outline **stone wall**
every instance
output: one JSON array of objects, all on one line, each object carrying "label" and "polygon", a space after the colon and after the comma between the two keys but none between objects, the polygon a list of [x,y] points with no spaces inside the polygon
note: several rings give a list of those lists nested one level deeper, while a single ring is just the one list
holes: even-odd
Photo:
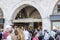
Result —
[{"label": "stone wall", "polygon": [[12,25],[12,24],[11,20],[14,19],[15,16],[19,10],[25,6],[29,5],[35,7],[39,12],[42,18],[42,27],[43,29],[47,29],[50,30],[51,28],[51,23],[49,17],[49,16],[53,14],[53,10],[55,5],[58,1],[59,0],[0,0],[0,8],[2,9],[5,20],[4,29],[6,25]]}]

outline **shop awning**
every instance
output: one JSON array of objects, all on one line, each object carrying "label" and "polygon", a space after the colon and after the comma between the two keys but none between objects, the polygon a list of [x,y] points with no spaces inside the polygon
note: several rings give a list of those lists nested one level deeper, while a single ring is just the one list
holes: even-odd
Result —
[{"label": "shop awning", "polygon": [[60,15],[51,15],[50,18],[51,21],[60,21]]},{"label": "shop awning", "polygon": [[17,23],[26,22],[24,23],[33,22],[42,22],[42,20],[40,19],[31,19],[27,18],[29,19],[24,19],[12,20],[13,23]]}]

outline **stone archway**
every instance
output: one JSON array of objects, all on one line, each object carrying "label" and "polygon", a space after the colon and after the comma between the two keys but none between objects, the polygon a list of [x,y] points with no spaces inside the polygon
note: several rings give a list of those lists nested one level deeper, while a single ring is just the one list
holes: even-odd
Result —
[{"label": "stone archway", "polygon": [[[32,6],[28,5],[20,9],[18,9],[19,11],[18,10],[16,17],[15,15],[15,19],[12,20],[14,24],[14,25],[21,26],[22,25],[23,26],[24,25],[35,26],[34,28],[38,27],[37,28],[40,30],[42,28],[42,19],[40,14],[37,9]],[[40,28],[40,29],[39,29],[39,28]]]},{"label": "stone archway", "polygon": [[38,10],[42,18],[43,16],[43,14],[42,14],[44,10],[43,9],[39,4],[34,1],[29,1],[25,0],[27,1],[22,1],[22,2],[15,5],[11,13],[12,13],[10,20],[11,18],[11,20],[16,18],[14,17],[17,15],[18,11],[25,7],[29,5],[32,6]]},{"label": "stone archway", "polygon": [[60,15],[60,1],[58,0],[55,5],[52,12],[53,12],[52,15]]}]

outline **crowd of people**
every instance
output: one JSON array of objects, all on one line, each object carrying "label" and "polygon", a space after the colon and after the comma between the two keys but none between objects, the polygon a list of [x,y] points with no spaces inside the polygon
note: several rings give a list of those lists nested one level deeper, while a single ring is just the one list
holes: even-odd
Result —
[{"label": "crowd of people", "polygon": [[33,30],[28,29],[27,27],[23,27],[23,26],[19,28],[12,28],[12,26],[8,25],[7,25],[6,29],[4,29],[3,33],[1,30],[0,33],[0,40],[60,40],[60,31],[59,30],[55,30],[51,31],[45,30],[43,31],[42,29],[38,30],[36,28]]}]

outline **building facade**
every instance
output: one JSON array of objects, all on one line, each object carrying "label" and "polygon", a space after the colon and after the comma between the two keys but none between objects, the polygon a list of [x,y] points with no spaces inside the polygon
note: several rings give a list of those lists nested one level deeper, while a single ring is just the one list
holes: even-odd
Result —
[{"label": "building facade", "polygon": [[[13,25],[15,24],[11,21],[15,20],[15,18],[20,10],[28,6],[34,7],[32,9],[34,8],[38,11],[40,16],[37,16],[41,19],[37,20],[37,21],[41,20],[39,21],[42,22],[42,28],[43,30],[46,29],[50,31],[52,27],[51,24],[53,24],[50,18],[50,15],[59,14],[56,12],[58,11],[54,9],[57,8],[56,6],[59,1],[60,0],[0,0],[0,10],[3,12],[0,14],[3,14],[3,18],[5,19],[4,26],[4,30],[7,24],[8,25]],[[35,14],[34,18],[36,16]],[[30,21],[30,19],[27,20]],[[27,7],[26,9],[28,10]],[[29,16],[28,12],[27,13]],[[30,10],[31,10],[31,9],[30,8]],[[37,14],[37,13],[36,12],[36,14]],[[24,20],[23,19],[23,21],[24,21]]]}]

